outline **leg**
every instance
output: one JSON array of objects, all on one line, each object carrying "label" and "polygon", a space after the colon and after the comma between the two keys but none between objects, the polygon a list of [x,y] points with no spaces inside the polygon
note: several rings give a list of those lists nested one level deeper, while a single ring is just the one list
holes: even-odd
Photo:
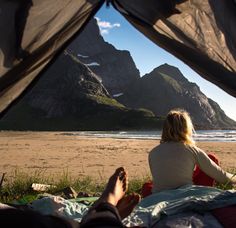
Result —
[{"label": "leg", "polygon": [[[193,173],[193,182],[195,185],[210,186],[214,186],[215,184],[215,180],[207,175],[196,165],[195,169]],[[218,165],[219,165],[219,161],[217,157],[213,154],[208,154],[208,157],[212,160]]]},{"label": "leg", "polygon": [[71,219],[67,219],[63,217],[53,216],[48,215],[43,215],[37,212],[30,210],[26,210],[16,209],[16,208],[1,204],[0,207],[0,227],[16,227],[33,228],[31,227],[38,228],[48,228],[52,227],[63,228],[78,228],[80,227],[79,223]]},{"label": "leg", "polygon": [[121,217],[120,217],[118,209],[116,207],[118,203],[124,196],[128,186],[128,180],[126,171],[121,167],[122,168],[118,168],[115,172],[110,178],[106,187],[101,197],[95,203],[84,218],[82,219],[81,223],[81,227],[117,227],[124,227],[121,221]]},{"label": "leg", "polygon": [[122,219],[126,218],[129,214],[130,215],[136,205],[140,202],[141,198],[142,197],[138,194],[132,193],[133,194],[124,197],[118,202],[117,207],[119,214],[121,218]]}]

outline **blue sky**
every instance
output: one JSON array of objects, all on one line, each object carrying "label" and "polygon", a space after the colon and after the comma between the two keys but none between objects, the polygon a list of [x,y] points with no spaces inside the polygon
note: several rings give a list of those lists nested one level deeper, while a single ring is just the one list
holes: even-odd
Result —
[{"label": "blue sky", "polygon": [[133,27],[129,23],[127,20],[111,7],[110,8],[102,7],[96,15],[97,20],[100,27],[100,31],[104,39],[108,42],[114,45],[117,49],[122,50],[128,50],[131,54],[136,65],[136,66],[140,71],[141,76],[152,71],[155,68],[165,63],[178,67],[183,74],[189,81],[194,82],[198,85],[203,93],[208,97],[216,101],[228,116],[236,121],[236,98],[229,95],[221,89],[201,77],[194,71],[181,61],[176,58],[159,47],[148,39]]}]

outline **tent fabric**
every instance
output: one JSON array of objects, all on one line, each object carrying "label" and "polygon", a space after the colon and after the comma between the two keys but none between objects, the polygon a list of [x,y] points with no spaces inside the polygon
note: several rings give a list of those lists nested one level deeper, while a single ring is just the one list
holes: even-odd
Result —
[{"label": "tent fabric", "polygon": [[104,1],[94,0],[20,0],[0,0],[0,29],[1,33],[0,40],[0,113],[10,105],[12,101],[18,97],[33,80],[37,77],[40,72],[52,59],[72,38],[83,26],[93,14],[95,14]]},{"label": "tent fabric", "polygon": [[[157,44],[183,61],[195,70],[203,77],[217,85],[230,94],[236,97],[236,30],[234,25],[236,20],[236,5],[235,0],[205,0],[201,1],[197,0],[148,0],[144,1],[140,0],[109,0],[120,13],[134,26]],[[1,33],[0,40],[0,114],[31,84],[34,79],[42,74],[42,70],[47,68],[58,53],[79,33],[81,29],[103,4],[105,0],[17,0],[0,0],[0,29]]]},{"label": "tent fabric", "polygon": [[215,84],[236,98],[236,31],[235,27],[236,19],[236,4],[234,0],[205,0],[201,1],[197,0],[148,0],[144,1],[140,0],[112,0],[113,6],[135,27],[158,45],[180,59],[201,75],[204,78]]}]

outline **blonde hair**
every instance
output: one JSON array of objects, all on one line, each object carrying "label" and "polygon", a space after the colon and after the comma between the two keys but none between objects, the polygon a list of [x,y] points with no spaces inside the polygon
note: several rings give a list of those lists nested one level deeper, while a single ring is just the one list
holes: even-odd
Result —
[{"label": "blonde hair", "polygon": [[161,140],[160,143],[168,142],[172,141],[177,142],[181,142],[188,145],[195,145],[195,143],[191,135],[195,132],[194,129],[189,113],[184,110],[178,109],[176,110],[171,110],[167,115],[166,119],[164,123]]}]

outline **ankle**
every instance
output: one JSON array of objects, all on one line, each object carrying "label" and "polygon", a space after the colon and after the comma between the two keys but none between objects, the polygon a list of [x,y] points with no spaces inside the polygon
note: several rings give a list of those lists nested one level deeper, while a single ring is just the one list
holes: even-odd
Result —
[{"label": "ankle", "polygon": [[113,205],[114,206],[116,206],[118,202],[115,196],[111,193],[107,196],[107,202]]}]

